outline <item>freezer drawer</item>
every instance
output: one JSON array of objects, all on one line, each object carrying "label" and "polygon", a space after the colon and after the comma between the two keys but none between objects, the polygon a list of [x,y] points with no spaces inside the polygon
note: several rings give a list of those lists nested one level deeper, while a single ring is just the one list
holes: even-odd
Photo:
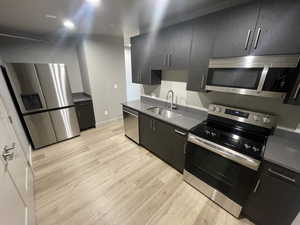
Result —
[{"label": "freezer drawer", "polygon": [[34,64],[17,63],[13,63],[11,64],[7,64],[6,66],[8,70],[8,76],[11,85],[13,89],[21,111],[23,113],[28,113],[47,109],[47,107],[42,91],[37,74],[35,69]]},{"label": "freezer drawer", "polygon": [[66,68],[64,64],[35,64],[35,66],[40,82],[45,99],[46,103],[47,103],[48,109],[52,109],[64,107],[74,105],[73,101],[68,77]]},{"label": "freezer drawer", "polygon": [[52,144],[56,142],[56,138],[55,134],[50,117],[48,112],[42,112],[44,113],[40,113],[23,116],[28,129],[31,138],[35,149],[40,148],[44,146]]},{"label": "freezer drawer", "polygon": [[52,120],[57,140],[57,141],[61,141],[67,139],[77,136],[81,135],[80,134],[79,126],[75,110],[75,107],[72,107],[68,108],[51,111],[49,112]]}]

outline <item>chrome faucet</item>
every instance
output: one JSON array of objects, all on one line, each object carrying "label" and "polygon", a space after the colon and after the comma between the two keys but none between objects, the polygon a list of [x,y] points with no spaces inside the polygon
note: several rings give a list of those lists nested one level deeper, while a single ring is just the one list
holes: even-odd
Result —
[{"label": "chrome faucet", "polygon": [[174,91],[173,90],[169,90],[167,94],[167,101],[169,99],[169,95],[171,92],[172,100],[171,98],[170,108],[171,110],[176,109],[176,106],[174,102]]}]

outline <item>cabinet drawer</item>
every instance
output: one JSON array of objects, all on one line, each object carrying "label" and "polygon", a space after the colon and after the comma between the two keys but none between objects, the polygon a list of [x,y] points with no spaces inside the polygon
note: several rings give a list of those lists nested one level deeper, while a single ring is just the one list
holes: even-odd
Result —
[{"label": "cabinet drawer", "polygon": [[265,161],[263,165],[263,173],[265,173],[271,176],[274,176],[280,179],[281,180],[286,182],[297,186],[300,187],[300,174],[294,172],[290,170],[277,165],[269,162]]}]

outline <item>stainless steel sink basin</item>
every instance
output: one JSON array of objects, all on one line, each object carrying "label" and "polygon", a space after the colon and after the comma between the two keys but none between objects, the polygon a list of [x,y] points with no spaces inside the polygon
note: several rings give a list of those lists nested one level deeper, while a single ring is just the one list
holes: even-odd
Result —
[{"label": "stainless steel sink basin", "polygon": [[180,116],[181,115],[173,111],[168,110],[163,108],[157,107],[151,107],[146,110],[154,114],[164,117],[169,119],[172,118]]}]

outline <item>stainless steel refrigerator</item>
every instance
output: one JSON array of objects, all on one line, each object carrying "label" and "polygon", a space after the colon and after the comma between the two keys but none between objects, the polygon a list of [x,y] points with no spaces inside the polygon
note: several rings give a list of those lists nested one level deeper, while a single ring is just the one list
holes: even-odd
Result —
[{"label": "stainless steel refrigerator", "polygon": [[23,120],[35,149],[68,139],[80,135],[79,127],[74,105],[66,68],[65,64],[36,64],[12,63],[6,65],[8,81],[10,84],[13,94]]}]

